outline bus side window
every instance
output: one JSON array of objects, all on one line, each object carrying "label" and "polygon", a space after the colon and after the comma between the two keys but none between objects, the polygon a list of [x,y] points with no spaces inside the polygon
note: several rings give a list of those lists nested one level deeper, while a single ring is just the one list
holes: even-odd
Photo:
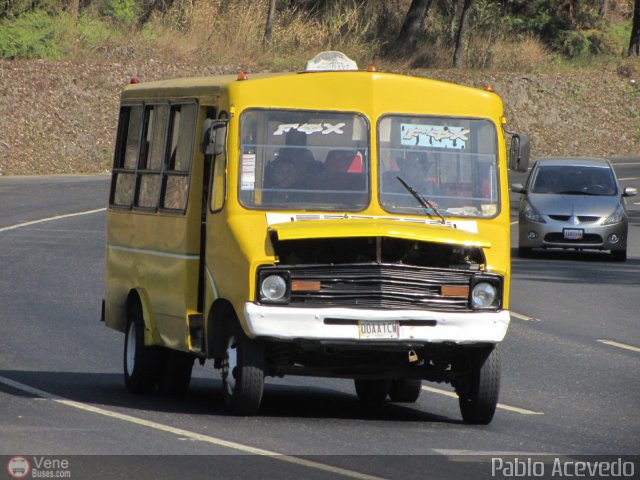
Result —
[{"label": "bus side window", "polygon": [[140,136],[143,113],[142,105],[136,105],[134,106],[124,106],[121,108],[119,126],[114,160],[110,204],[114,206],[130,208],[133,202],[135,187],[135,179],[140,143]]},{"label": "bus side window", "polygon": [[157,209],[160,194],[161,170],[164,148],[164,142],[168,110],[167,105],[148,105],[145,109],[145,118],[143,138],[142,152],[138,167],[138,182],[137,195],[135,206],[144,208]]},{"label": "bus side window", "polygon": [[164,186],[161,207],[164,209],[185,211],[187,205],[189,189],[189,175],[193,151],[194,133],[196,117],[196,104],[177,104],[171,106],[170,115],[170,126],[166,162],[164,173]]}]

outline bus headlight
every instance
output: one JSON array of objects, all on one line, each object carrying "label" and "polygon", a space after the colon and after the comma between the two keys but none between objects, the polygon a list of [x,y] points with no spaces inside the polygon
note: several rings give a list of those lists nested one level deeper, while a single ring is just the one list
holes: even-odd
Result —
[{"label": "bus headlight", "polygon": [[499,275],[491,274],[484,274],[473,277],[470,295],[470,307],[475,310],[488,309],[497,309],[501,308],[502,298],[502,279]]},{"label": "bus headlight", "polygon": [[288,287],[286,279],[282,275],[276,274],[270,274],[263,279],[260,284],[260,300],[266,302],[271,302],[280,303],[288,301]]},{"label": "bus headlight", "polygon": [[481,282],[474,287],[472,291],[472,303],[474,308],[486,308],[492,306],[496,298],[497,293],[495,287],[489,283]]}]

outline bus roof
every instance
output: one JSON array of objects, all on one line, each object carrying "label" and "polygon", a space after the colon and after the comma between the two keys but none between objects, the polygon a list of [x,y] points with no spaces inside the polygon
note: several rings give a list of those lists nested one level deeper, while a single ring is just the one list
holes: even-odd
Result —
[{"label": "bus roof", "polygon": [[231,75],[185,78],[133,84],[126,86],[121,96],[122,101],[175,99],[180,98],[198,98],[224,95],[232,97],[231,102],[240,109],[255,106],[279,108],[318,108],[345,111],[379,110],[389,112],[428,112],[434,114],[487,117],[503,115],[503,106],[500,97],[494,93],[480,89],[419,77],[389,73],[362,71],[340,71],[336,72],[319,72],[247,74],[247,80],[239,80],[237,75]]}]

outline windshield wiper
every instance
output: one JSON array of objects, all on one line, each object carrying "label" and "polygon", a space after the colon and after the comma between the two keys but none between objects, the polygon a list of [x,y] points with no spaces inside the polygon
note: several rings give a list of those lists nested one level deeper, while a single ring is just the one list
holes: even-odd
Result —
[{"label": "windshield wiper", "polygon": [[429,217],[434,218],[429,211],[430,208],[440,218],[443,224],[447,224],[445,218],[434,205],[434,204],[425,198],[399,176],[395,177],[400,181],[405,188],[414,196],[425,210],[425,212]]}]

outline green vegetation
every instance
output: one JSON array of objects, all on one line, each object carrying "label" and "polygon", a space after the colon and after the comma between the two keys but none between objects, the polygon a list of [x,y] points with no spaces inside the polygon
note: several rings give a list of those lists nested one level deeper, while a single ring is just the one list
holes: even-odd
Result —
[{"label": "green vegetation", "polygon": [[[277,0],[271,35],[267,41],[264,37],[269,0],[0,0],[0,57],[14,59],[64,59],[102,56],[107,60],[123,51],[140,58],[179,59],[196,62],[203,58],[209,63],[240,63],[261,68],[285,68],[296,65],[319,50],[336,49],[344,51],[361,63],[373,62],[390,64],[395,67],[446,68],[452,66],[456,36],[461,25],[462,0]],[[622,57],[627,51],[631,34],[634,0],[577,0],[560,2],[556,0],[471,0],[462,44],[465,67],[472,68],[533,71],[575,61],[582,63]],[[409,37],[399,38],[411,6],[420,3],[427,6],[417,20],[418,29]]]}]

